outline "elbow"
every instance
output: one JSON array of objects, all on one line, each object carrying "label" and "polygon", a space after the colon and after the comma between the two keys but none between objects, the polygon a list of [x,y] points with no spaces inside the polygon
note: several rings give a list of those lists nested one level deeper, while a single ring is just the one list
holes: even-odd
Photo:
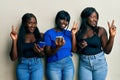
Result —
[{"label": "elbow", "polygon": [[109,52],[105,52],[107,55],[111,53]]},{"label": "elbow", "polygon": [[72,50],[73,54],[74,53],[78,52],[76,50]]},{"label": "elbow", "polygon": [[77,52],[77,47],[76,46],[72,46],[72,52],[75,53]]},{"label": "elbow", "polygon": [[77,49],[72,49],[72,52],[75,53],[77,52]]},{"label": "elbow", "polygon": [[11,61],[14,61],[18,58],[14,58],[10,57]]},{"label": "elbow", "polygon": [[17,58],[17,56],[12,56],[10,53],[10,57],[11,61],[15,61]]},{"label": "elbow", "polygon": [[111,50],[105,50],[103,51],[107,54],[110,54]]}]

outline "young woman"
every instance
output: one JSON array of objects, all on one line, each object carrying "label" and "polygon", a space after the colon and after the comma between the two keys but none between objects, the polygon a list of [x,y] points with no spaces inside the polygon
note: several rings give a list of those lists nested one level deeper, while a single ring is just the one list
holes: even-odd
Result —
[{"label": "young woman", "polygon": [[77,23],[74,23],[71,33],[68,29],[67,31],[69,24],[70,20],[70,16],[69,13],[63,10],[61,11],[59,11],[56,16],[55,21],[55,27],[46,31],[45,36],[44,34],[44,39],[46,43],[46,49],[45,49],[47,57],[47,70],[46,68],[47,78],[49,80],[73,80],[74,76],[74,67],[71,56],[72,56],[72,52],[71,54],[72,48],[72,44],[75,44],[73,43],[72,42],[72,38],[75,38],[75,36],[71,36],[77,33],[76,29],[75,31]]},{"label": "young woman", "polygon": [[78,32],[78,34],[76,38],[77,38],[77,50],[80,55],[80,59],[79,72],[79,80],[106,80],[107,70],[108,70],[107,65],[107,63],[105,57],[105,53],[108,54],[111,52],[113,46],[115,34],[116,34],[116,28],[114,24],[114,19],[111,24],[108,21],[109,33],[109,38],[108,38],[106,30],[102,27],[98,26],[97,25],[99,17],[98,13],[95,8],[91,7],[88,7],[84,9],[81,14],[81,23],[80,28]]},{"label": "young woman", "polygon": [[37,43],[42,40],[42,37],[37,27],[37,20],[35,16],[31,13],[28,13],[24,14],[22,18],[22,22],[19,30],[19,34],[17,34],[18,30],[17,32],[17,26],[15,30],[13,26],[12,25],[12,30],[10,34],[10,35],[12,39],[12,46],[11,50],[10,55],[11,60],[13,61],[17,59],[18,59],[18,62],[16,70],[17,78],[17,80],[42,80],[43,78],[43,68],[42,64],[41,57],[44,56],[43,47],[39,47],[41,46],[37,45]]}]

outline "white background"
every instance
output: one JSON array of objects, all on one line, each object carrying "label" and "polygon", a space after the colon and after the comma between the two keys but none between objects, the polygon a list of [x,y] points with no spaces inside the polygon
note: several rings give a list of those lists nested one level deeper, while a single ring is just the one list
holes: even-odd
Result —
[{"label": "white background", "polygon": [[[83,9],[90,6],[91,7],[95,7],[99,14],[99,20],[98,25],[103,27],[108,31],[107,21],[111,21],[110,22],[114,19],[115,20],[115,24],[117,28],[117,33],[116,35],[114,44],[113,49],[110,55],[106,55],[107,60],[108,64],[108,71],[107,80],[120,80],[120,52],[119,54],[120,49],[119,44],[120,46],[120,37],[118,37],[120,33],[120,27],[119,29],[120,19],[120,1],[118,0],[0,0],[0,46],[1,44],[0,51],[0,80],[16,80],[15,69],[17,61],[13,62],[10,60],[9,55],[10,50],[11,46],[11,40],[10,36],[11,28],[12,25],[20,27],[21,17],[26,13],[32,13],[37,17],[38,23],[38,27],[42,33],[49,29],[53,27],[54,27],[54,20],[56,15],[58,11],[63,10],[65,10],[69,12],[71,16],[71,18],[69,30],[70,30],[72,26],[74,21],[76,21],[80,22],[80,14]],[[77,54],[74,54],[72,60],[73,58],[75,69],[75,75],[74,80],[77,80],[78,62],[79,61],[78,56]],[[43,61],[44,63],[44,60]],[[44,78],[45,80],[45,77]]]}]

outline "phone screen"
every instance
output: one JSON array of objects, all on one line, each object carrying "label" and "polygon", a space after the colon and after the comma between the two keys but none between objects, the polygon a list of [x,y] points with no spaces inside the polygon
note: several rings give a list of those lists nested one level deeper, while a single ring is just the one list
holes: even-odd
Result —
[{"label": "phone screen", "polygon": [[44,47],[46,43],[41,41],[37,44],[41,47]]}]

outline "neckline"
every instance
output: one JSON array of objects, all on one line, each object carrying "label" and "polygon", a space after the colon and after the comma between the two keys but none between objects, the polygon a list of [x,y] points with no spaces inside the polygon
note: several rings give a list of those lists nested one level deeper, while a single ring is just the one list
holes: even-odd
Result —
[{"label": "neckline", "polygon": [[52,29],[53,31],[57,33],[63,33],[64,31],[65,30],[59,31],[58,31],[53,28]]},{"label": "neckline", "polygon": [[98,35],[94,34],[93,36],[87,38],[83,38],[83,40],[90,39]]},{"label": "neckline", "polygon": [[24,41],[24,44],[32,44],[37,42],[35,42],[25,43]]}]

